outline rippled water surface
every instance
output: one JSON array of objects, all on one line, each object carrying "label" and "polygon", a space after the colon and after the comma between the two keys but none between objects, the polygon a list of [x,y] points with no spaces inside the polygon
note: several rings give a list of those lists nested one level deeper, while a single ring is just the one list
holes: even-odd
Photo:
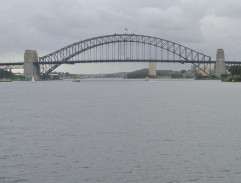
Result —
[{"label": "rippled water surface", "polygon": [[0,183],[16,183],[20,182],[35,183],[58,183],[63,182],[74,183],[85,182],[92,183],[96,182],[109,183],[129,182],[144,183],[148,182],[159,183],[184,183],[188,182],[239,183],[241,179],[241,83],[223,83],[219,81],[165,80],[156,80],[148,82],[141,80],[83,80],[79,83],[73,83],[69,81],[23,82],[0,83]]}]

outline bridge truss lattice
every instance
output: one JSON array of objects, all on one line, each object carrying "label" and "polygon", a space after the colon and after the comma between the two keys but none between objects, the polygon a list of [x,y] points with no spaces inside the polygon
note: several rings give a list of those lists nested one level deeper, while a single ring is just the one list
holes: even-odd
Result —
[{"label": "bridge truss lattice", "polygon": [[203,54],[174,42],[169,41],[164,39],[154,37],[142,35],[128,34],[115,34],[113,35],[108,35],[84,40],[67,46],[54,52],[42,57],[39,57],[40,72],[43,78],[45,77],[55,69],[62,64],[88,63],[107,62],[171,62],[186,63],[190,63],[194,65],[205,72],[209,64],[211,65],[211,57]]}]

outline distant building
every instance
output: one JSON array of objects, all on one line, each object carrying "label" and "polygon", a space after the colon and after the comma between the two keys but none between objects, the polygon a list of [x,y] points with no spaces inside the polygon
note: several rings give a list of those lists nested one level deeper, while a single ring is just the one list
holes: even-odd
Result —
[{"label": "distant building", "polygon": [[200,74],[203,76],[206,76],[212,73],[213,71],[212,72],[211,68],[207,67],[203,67],[200,69],[195,66],[191,66],[190,72]]},{"label": "distant building", "polygon": [[191,70],[192,72],[196,72],[196,66],[191,66]]},{"label": "distant building", "polygon": [[[204,68],[203,66],[202,70],[199,69],[195,71],[197,72],[197,73],[202,75],[203,76],[208,76],[208,74],[211,74],[211,69],[208,67]],[[204,71],[205,71],[205,72],[204,73]]]},{"label": "distant building", "polygon": [[191,78],[195,77],[195,72],[194,72],[190,70],[186,71],[184,74],[184,78]]}]

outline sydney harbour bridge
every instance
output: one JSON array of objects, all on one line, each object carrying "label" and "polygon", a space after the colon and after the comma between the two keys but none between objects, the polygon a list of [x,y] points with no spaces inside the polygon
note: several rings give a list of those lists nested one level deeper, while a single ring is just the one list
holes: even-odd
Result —
[{"label": "sydney harbour bridge", "polygon": [[218,49],[216,60],[212,60],[211,57],[187,47],[174,42],[163,39],[150,36],[131,34],[112,34],[114,35],[109,35],[91,38],[71,44],[47,55],[39,57],[36,51],[32,50],[26,50],[24,56],[24,62],[6,63],[0,63],[0,68],[11,69],[22,67],[24,68],[24,74],[26,77],[30,77],[34,76],[36,80],[47,78],[49,74],[62,64],[92,63],[115,62],[155,62],[178,63],[184,64],[187,63],[192,64],[197,68],[208,75],[207,68],[214,65],[216,70],[216,76],[225,73],[225,67],[228,65],[241,65],[241,62],[225,61],[223,50]]}]

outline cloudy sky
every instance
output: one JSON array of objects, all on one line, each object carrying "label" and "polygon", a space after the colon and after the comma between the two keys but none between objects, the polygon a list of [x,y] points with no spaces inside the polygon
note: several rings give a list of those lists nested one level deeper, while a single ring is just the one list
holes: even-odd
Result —
[{"label": "cloudy sky", "polygon": [[[128,28],[129,33],[141,34],[153,36],[176,42],[203,53],[210,56],[215,59],[216,50],[222,47],[225,51],[226,60],[241,60],[241,0],[0,0],[1,4],[0,9],[0,62],[19,61],[23,61],[23,56],[24,50],[28,49],[37,50],[40,57],[68,45],[89,38],[104,35],[118,33],[124,33],[124,28]],[[125,63],[121,64],[114,63],[112,64],[77,64],[73,66],[61,66],[56,71],[66,71],[76,73],[108,73],[133,70],[147,66],[144,64],[129,64]],[[181,67],[180,65],[164,64],[157,67],[165,68],[167,67],[175,69]]]}]

